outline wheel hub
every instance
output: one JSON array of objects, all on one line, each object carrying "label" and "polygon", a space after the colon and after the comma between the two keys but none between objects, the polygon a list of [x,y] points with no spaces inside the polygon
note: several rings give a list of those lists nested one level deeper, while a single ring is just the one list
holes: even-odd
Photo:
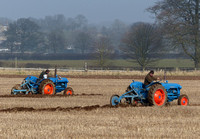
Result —
[{"label": "wheel hub", "polygon": [[157,106],[158,105],[159,106],[163,105],[163,104],[165,101],[165,94],[163,90],[161,89],[159,89],[155,92],[154,96],[154,100]]},{"label": "wheel hub", "polygon": [[187,105],[188,101],[186,97],[183,97],[181,101],[181,105]]},{"label": "wheel hub", "polygon": [[44,94],[53,94],[53,86],[51,84],[47,84],[44,88]]},{"label": "wheel hub", "polygon": [[72,95],[72,91],[70,90],[68,90],[66,94],[68,95]]}]

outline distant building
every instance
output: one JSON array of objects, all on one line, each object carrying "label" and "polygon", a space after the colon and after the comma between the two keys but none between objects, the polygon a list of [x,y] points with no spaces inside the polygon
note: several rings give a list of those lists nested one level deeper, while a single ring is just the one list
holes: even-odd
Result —
[{"label": "distant building", "polygon": [[9,26],[6,26],[0,25],[0,32],[2,32],[7,31],[8,27]]},{"label": "distant building", "polygon": [[0,53],[3,52],[9,52],[10,50],[6,48],[4,49],[0,49]]},{"label": "distant building", "polygon": [[9,26],[6,26],[0,25],[0,43],[1,43],[6,40],[6,38],[3,33],[5,31],[7,31],[8,27]]}]

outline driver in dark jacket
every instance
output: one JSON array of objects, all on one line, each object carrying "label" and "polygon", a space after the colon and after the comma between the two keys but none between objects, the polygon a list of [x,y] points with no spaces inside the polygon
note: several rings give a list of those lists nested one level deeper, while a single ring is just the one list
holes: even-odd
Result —
[{"label": "driver in dark jacket", "polygon": [[159,80],[159,78],[154,77],[154,71],[152,69],[146,76],[144,81],[144,85],[148,85],[152,82],[156,80]]},{"label": "driver in dark jacket", "polygon": [[48,73],[49,75],[50,70],[47,69],[46,71],[42,71],[39,77],[40,81],[42,79],[47,79],[48,77]]}]

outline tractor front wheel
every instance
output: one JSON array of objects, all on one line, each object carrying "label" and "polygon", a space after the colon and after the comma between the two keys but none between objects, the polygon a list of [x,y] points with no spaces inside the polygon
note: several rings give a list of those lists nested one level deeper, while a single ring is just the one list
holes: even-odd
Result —
[{"label": "tractor front wheel", "polygon": [[164,106],[166,104],[167,100],[167,93],[164,87],[160,84],[156,84],[152,85],[148,93],[148,100],[150,105],[159,106]]},{"label": "tractor front wheel", "polygon": [[188,96],[184,94],[184,95],[179,96],[178,101],[178,105],[186,106],[189,105],[189,100]]},{"label": "tractor front wheel", "polygon": [[112,97],[111,95],[110,102],[111,107],[112,106],[116,106],[120,103],[119,98],[119,96],[117,95],[113,95]]},{"label": "tractor front wheel", "polygon": [[39,93],[45,95],[54,95],[55,93],[55,85],[51,80],[47,79],[48,80],[43,80],[40,85],[39,88]]},{"label": "tractor front wheel", "polygon": [[73,95],[74,93],[73,89],[70,87],[68,87],[64,90],[63,95]]}]

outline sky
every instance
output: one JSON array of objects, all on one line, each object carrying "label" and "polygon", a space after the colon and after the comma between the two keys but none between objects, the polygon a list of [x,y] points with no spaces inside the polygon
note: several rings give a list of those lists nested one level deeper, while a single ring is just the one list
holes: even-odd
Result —
[{"label": "sky", "polygon": [[71,17],[75,17],[80,14],[84,15],[90,23],[94,23],[109,22],[118,19],[124,22],[128,23],[132,23],[141,21],[146,22],[153,22],[155,20],[151,14],[146,11],[146,7],[147,8],[154,5],[158,0],[0,0],[0,17],[4,17],[15,20],[21,18],[26,18],[30,17],[39,18],[43,18],[50,15],[52,16],[58,14],[63,14],[66,18]]}]

